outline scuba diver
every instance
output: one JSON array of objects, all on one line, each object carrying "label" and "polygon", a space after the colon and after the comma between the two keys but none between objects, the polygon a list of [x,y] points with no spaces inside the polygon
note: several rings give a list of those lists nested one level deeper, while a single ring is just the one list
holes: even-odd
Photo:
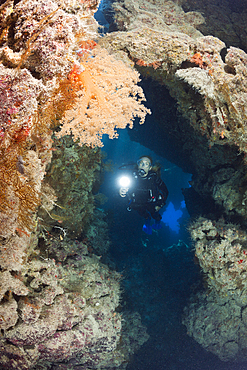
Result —
[{"label": "scuba diver", "polygon": [[[158,211],[164,206],[168,195],[168,190],[165,184],[160,177],[160,166],[153,166],[152,158],[148,156],[142,156],[138,161],[131,173],[131,177],[123,176],[120,180],[120,187],[119,193],[121,197],[128,197],[129,201],[128,210],[130,211],[133,209],[137,211],[139,215],[145,218],[145,222],[143,226],[143,231],[149,235],[152,235],[152,229],[157,230],[161,228],[161,216]],[[155,223],[151,226],[151,218],[155,219]]]}]

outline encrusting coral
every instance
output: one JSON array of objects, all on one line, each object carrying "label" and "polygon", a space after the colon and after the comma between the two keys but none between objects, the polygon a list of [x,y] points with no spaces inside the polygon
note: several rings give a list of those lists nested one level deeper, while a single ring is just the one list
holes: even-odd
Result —
[{"label": "encrusting coral", "polygon": [[[54,225],[65,228],[70,236],[74,238],[80,236],[82,232],[89,224],[93,217],[94,207],[94,191],[95,183],[100,182],[100,177],[103,170],[102,161],[102,155],[99,148],[90,148],[86,146],[80,146],[73,141],[71,137],[65,136],[60,139],[54,138],[54,148],[52,160],[46,170],[46,178],[43,182],[41,190],[44,202],[39,209],[38,215],[40,219],[40,223],[44,225],[46,230],[50,232]],[[50,190],[51,187],[56,190],[57,197],[55,199]]]},{"label": "encrusting coral", "polygon": [[[178,108],[189,121],[194,129],[198,130],[198,134],[206,136],[210,146],[215,144],[222,145],[237,145],[245,154],[247,150],[245,130],[245,123],[247,119],[246,106],[246,71],[247,57],[244,51],[232,46],[223,54],[226,45],[221,40],[210,35],[203,36],[200,32],[196,32],[196,29],[203,20],[193,22],[191,18],[200,19],[200,13],[192,12],[185,13],[181,6],[171,1],[165,1],[159,6],[150,2],[144,1],[139,4],[133,1],[123,1],[112,4],[117,11],[115,18],[117,25],[126,32],[114,32],[101,39],[100,44],[128,61],[132,60],[140,69],[141,73],[154,79],[167,86],[171,94],[178,102]],[[158,11],[165,15],[163,23],[159,23],[159,17],[154,16]],[[195,32],[190,32],[192,27]]]},{"label": "encrusting coral", "polygon": [[[132,341],[138,349],[148,338],[137,314],[128,315],[132,324],[137,330],[128,335],[127,329],[122,329],[122,317],[120,313],[120,275],[101,263],[100,257],[93,255],[93,244],[98,252],[107,250],[109,243],[104,232],[101,239],[90,223],[94,217],[94,191],[100,184],[101,156],[99,148],[102,134],[109,134],[111,138],[116,136],[115,127],[125,128],[137,115],[142,121],[149,111],[141,104],[145,99],[141,88],[136,86],[140,75],[96,45],[98,25],[93,16],[98,6],[98,1],[49,0],[16,2],[8,0],[0,8],[0,118],[0,286],[0,327],[2,334],[0,341],[0,367],[8,369],[58,369],[79,366],[85,368],[126,368]],[[68,237],[81,235],[83,230],[86,245]],[[106,227],[100,216],[97,225]],[[74,113],[80,117],[81,121],[72,120]],[[66,133],[72,133],[73,137],[61,137]],[[125,341],[119,341],[124,330]],[[54,130],[60,139],[52,137]],[[38,205],[41,211],[37,215]]]},{"label": "encrusting coral", "polygon": [[137,29],[145,25],[146,26],[152,29],[159,30],[165,32],[172,32],[176,31],[185,33],[193,37],[198,37],[202,35],[197,29],[198,25],[203,24],[205,20],[201,13],[194,11],[185,13],[180,5],[176,2],[164,0],[149,1],[143,0],[139,2],[132,0],[128,1],[122,0],[118,2],[113,2],[113,7],[115,12],[114,16],[119,29],[122,31]]},{"label": "encrusting coral", "polygon": [[[143,26],[128,32],[114,33],[108,35],[101,41],[101,45],[108,48],[117,54],[126,49],[127,57],[139,65],[143,74],[152,77],[168,87],[171,94],[178,102],[178,108],[189,121],[193,128],[208,139],[210,145],[216,144],[221,145],[237,145],[241,151],[246,152],[247,150],[244,127],[247,118],[245,105],[245,80],[247,55],[241,50],[233,47],[229,48],[224,62],[221,57],[221,51],[225,48],[225,44],[218,39],[211,36],[202,36],[195,39],[185,34],[174,32],[159,31]],[[192,109],[195,105],[197,109]]]},{"label": "encrusting coral", "polygon": [[[32,221],[31,215],[36,209],[39,203],[38,189],[37,184],[43,177],[42,171],[39,172],[40,179],[38,181],[31,176],[38,176],[29,170],[29,175],[25,171],[25,165],[30,166],[30,162],[28,162],[27,150],[28,140],[34,120],[33,113],[37,108],[37,99],[42,89],[42,84],[33,78],[31,74],[27,71],[23,71],[17,72],[11,69],[8,69],[1,65],[0,70],[1,81],[0,86],[1,95],[0,93],[1,106],[0,110],[1,122],[1,136],[0,151],[1,155],[0,172],[0,186],[1,202],[0,209],[3,215],[14,207],[16,215],[16,223],[12,225],[11,229],[3,222],[1,234],[6,236],[14,232],[17,226],[21,228],[28,229]],[[19,165],[22,160],[22,166]],[[36,186],[36,192],[33,190]]]},{"label": "encrusting coral", "polygon": [[[54,259],[48,258],[33,260],[26,264],[17,276],[13,276],[8,272],[2,273],[1,295],[5,297],[2,307],[11,309],[13,313],[9,318],[9,312],[0,311],[0,327],[5,330],[5,335],[0,344],[1,348],[0,363],[4,366],[11,368],[12,359],[15,359],[15,363],[20,369],[39,368],[50,368],[52,363],[55,368],[59,368],[59,363],[66,361],[67,366],[97,366],[104,369],[114,367],[125,369],[131,347],[131,343],[135,341],[135,349],[149,338],[140,322],[140,317],[132,317],[132,332],[135,328],[135,335],[125,330],[124,341],[120,343],[120,339],[122,324],[121,314],[116,311],[120,301],[120,274],[111,270],[100,262],[100,257],[90,254],[86,245],[77,241],[70,245],[68,239],[62,242],[57,238],[57,249],[61,243],[65,253],[67,252],[66,262],[62,264],[56,264]],[[10,287],[19,298],[18,306],[16,300],[7,295]],[[71,256],[72,247],[76,258]],[[18,321],[17,308],[19,312],[20,319]],[[7,338],[9,344],[4,344]]]},{"label": "encrusting coral", "polygon": [[222,361],[246,361],[246,350],[247,346],[246,339],[247,332],[246,321],[247,287],[246,281],[247,273],[247,234],[236,225],[227,223],[222,219],[216,222],[202,217],[190,224],[189,230],[195,244],[195,254],[204,275],[204,281],[207,286],[207,291],[198,293],[191,297],[189,305],[185,309],[185,313],[183,323],[186,325],[189,335],[194,337],[203,347],[217,355]]},{"label": "encrusting coral", "polygon": [[195,254],[199,261],[202,269],[207,276],[207,282],[210,288],[216,290],[219,295],[224,297],[229,296],[237,301],[237,304],[244,306],[247,300],[247,287],[246,283],[247,269],[247,252],[245,248],[247,247],[247,236],[245,232],[239,229],[239,226],[233,224],[227,223],[222,220],[215,222],[201,217],[191,224],[189,228],[190,233],[195,243]]}]

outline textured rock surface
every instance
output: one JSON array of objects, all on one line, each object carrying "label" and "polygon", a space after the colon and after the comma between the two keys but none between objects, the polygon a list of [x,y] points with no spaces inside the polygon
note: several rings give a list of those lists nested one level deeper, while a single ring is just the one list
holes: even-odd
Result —
[{"label": "textured rock surface", "polygon": [[135,1],[124,0],[122,1],[113,3],[113,7],[115,11],[115,18],[118,26],[121,31],[136,29],[147,27],[164,32],[174,32],[174,31],[186,33],[194,38],[201,36],[202,34],[196,30],[197,26],[204,23],[204,18],[200,12],[184,12],[181,6],[179,6],[176,2],[170,1],[147,1],[149,0]]},{"label": "textured rock surface", "polygon": [[[100,183],[101,155],[98,149],[88,148],[84,150],[70,140],[52,140],[52,129],[58,131],[62,116],[75,105],[75,98],[78,90],[95,93],[93,81],[94,66],[87,74],[87,87],[83,73],[85,68],[79,63],[83,55],[85,63],[96,43],[91,40],[97,37],[97,23],[93,16],[98,6],[98,1],[43,1],[6,1],[0,8],[0,97],[1,103],[0,152],[0,327],[2,335],[0,339],[0,367],[4,369],[28,369],[73,368],[90,369],[126,368],[129,354],[133,352],[129,344],[135,341],[135,350],[149,338],[138,316],[130,315],[130,321],[137,332],[128,334],[128,329],[122,329],[122,317],[119,306],[120,298],[120,275],[100,262],[100,257],[93,255],[93,245],[98,253],[106,251],[110,243],[105,232],[100,237],[89,222],[93,219],[94,201],[93,192],[97,192]],[[138,95],[143,92],[136,84],[139,74],[125,66],[125,70],[136,77],[131,85]],[[87,228],[84,237],[85,244],[69,239],[67,235],[78,236]],[[101,123],[99,133],[107,133],[106,115]],[[101,215],[95,223],[102,229],[106,226]],[[94,133],[87,132],[88,139],[97,137],[97,126]],[[117,108],[124,114],[119,95]],[[47,165],[51,162],[52,153],[58,151],[48,169]],[[120,344],[120,338],[124,331],[126,340]],[[132,102],[128,89],[125,95]],[[98,107],[94,101],[92,112]],[[141,101],[133,100],[139,107]],[[38,205],[41,211],[37,216]],[[124,64],[115,60],[115,64]]]},{"label": "textured rock surface", "polygon": [[245,18],[246,20],[247,8],[247,4],[246,0],[236,0],[234,3],[230,0],[221,0],[216,2],[213,0],[209,0],[206,2],[202,0],[179,0],[180,4],[185,11],[198,11],[203,14],[205,22],[197,27],[204,34],[210,34],[221,39],[223,41],[229,46],[235,46],[247,51],[247,37],[246,39],[247,32]]},{"label": "textured rock surface", "polygon": [[[99,261],[99,257],[89,256],[88,250],[78,243],[77,248],[85,253],[74,258],[68,258],[65,264],[56,264],[54,260],[48,258],[44,261],[36,260],[26,264],[18,278],[14,279],[8,272],[4,273],[1,280],[6,290],[11,288],[18,300],[11,298],[11,293],[5,294],[0,313],[0,327],[5,333],[1,340],[1,347],[0,364],[6,368],[12,369],[13,357],[19,369],[40,368],[38,367],[49,368],[51,364],[58,366],[57,362],[66,361],[72,365],[106,368],[116,367],[125,368],[130,351],[133,353],[132,343],[134,340],[136,349],[148,339],[145,329],[141,324],[139,314],[130,314],[131,330],[124,329],[125,340],[120,343],[120,338],[122,334],[122,315],[117,311],[120,301],[120,274],[110,270]],[[19,287],[15,282],[19,281]]]},{"label": "textured rock surface", "polygon": [[239,229],[239,226],[227,223],[222,220],[216,222],[202,218],[198,218],[196,222],[192,223],[190,227],[190,233],[195,243],[195,253],[200,263],[201,268],[207,276],[208,285],[214,289],[219,295],[225,297],[230,296],[235,299],[238,305],[245,306],[247,301],[246,291],[247,257],[247,236],[245,232]]},{"label": "textured rock surface", "polygon": [[187,333],[191,336],[207,350],[215,354],[223,361],[246,361],[246,349],[247,345],[246,340],[247,330],[246,323],[241,313],[241,307],[237,304],[235,300],[221,298],[213,292],[208,293],[201,293],[193,297],[192,301],[185,310],[185,317],[183,321],[187,328]]},{"label": "textured rock surface", "polygon": [[186,325],[188,333],[207,350],[215,354],[223,361],[246,361],[246,350],[247,346],[246,337],[247,333],[246,320],[247,288],[246,286],[247,266],[247,236],[246,232],[240,229],[238,225],[227,223],[223,220],[215,221],[200,217],[190,225],[190,232],[195,244],[195,254],[204,275],[204,283],[207,287],[207,291],[198,293],[191,297],[191,302],[185,309],[185,314],[183,322]]},{"label": "textured rock surface", "polygon": [[225,45],[223,42],[211,36],[200,37],[195,40],[187,35],[175,32],[165,32],[144,28],[132,31],[111,34],[102,40],[102,44],[106,45],[116,52],[126,49],[130,58],[138,65],[142,67],[141,71],[144,75],[148,74],[162,83],[166,84],[172,95],[179,103],[179,108],[190,123],[198,133],[207,137],[208,145],[219,144],[238,145],[241,151],[246,151],[246,146],[243,123],[246,119],[245,101],[246,95],[245,77],[247,56],[242,50],[231,47],[225,57],[225,63],[220,54]]}]

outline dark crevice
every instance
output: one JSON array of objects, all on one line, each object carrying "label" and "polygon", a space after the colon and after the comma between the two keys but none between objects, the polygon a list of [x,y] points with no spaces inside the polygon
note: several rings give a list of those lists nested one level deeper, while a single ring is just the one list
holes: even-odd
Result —
[{"label": "dark crevice", "polygon": [[227,54],[227,48],[223,48],[220,53],[221,58],[224,63],[225,63],[225,58]]},{"label": "dark crevice", "polygon": [[236,75],[236,71],[234,67],[227,65],[225,65],[224,68],[225,72],[229,74]]}]

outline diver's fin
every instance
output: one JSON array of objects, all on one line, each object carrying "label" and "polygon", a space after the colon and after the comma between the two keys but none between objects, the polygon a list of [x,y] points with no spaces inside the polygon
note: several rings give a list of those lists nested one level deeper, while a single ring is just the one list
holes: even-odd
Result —
[{"label": "diver's fin", "polygon": [[142,229],[147,235],[151,235],[152,233],[152,229],[151,224],[150,226],[151,220],[149,219],[147,219],[144,224]]}]

